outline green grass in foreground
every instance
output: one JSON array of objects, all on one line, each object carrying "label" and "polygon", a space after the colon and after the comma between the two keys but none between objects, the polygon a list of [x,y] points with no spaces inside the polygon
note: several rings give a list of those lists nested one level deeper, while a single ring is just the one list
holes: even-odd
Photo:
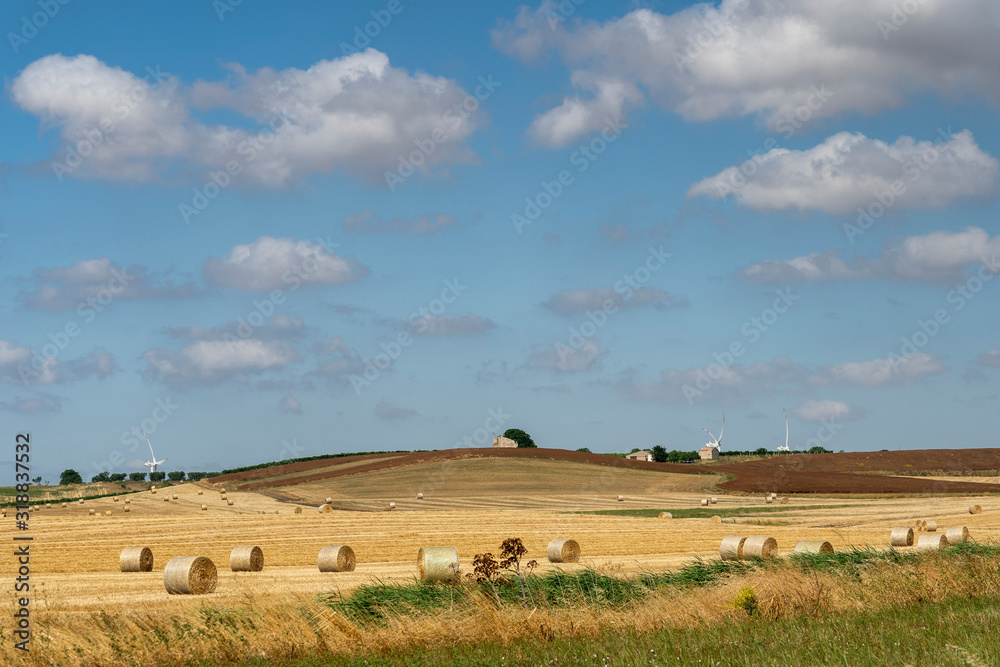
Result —
[{"label": "green grass in foreground", "polygon": [[[352,667],[366,665],[400,665],[410,667],[462,667],[558,665],[630,666],[635,665],[711,665],[757,667],[795,665],[906,665],[977,666],[1000,664],[1000,634],[993,630],[1000,621],[1000,596],[969,599],[954,599],[940,604],[925,604],[817,618],[802,616],[768,622],[752,619],[684,629],[665,629],[641,635],[610,630],[594,638],[530,639],[507,644],[483,643],[431,650],[413,649],[382,655],[316,659],[285,663],[287,667]],[[265,661],[242,662],[243,667],[264,667]]]},{"label": "green grass in foreground", "polygon": [[589,514],[609,516],[624,516],[644,518],[657,518],[660,512],[670,512],[674,518],[709,518],[713,516],[728,517],[751,517],[763,514],[769,514],[787,512],[796,512],[816,510],[839,509],[852,506],[848,505],[812,505],[808,506],[776,506],[728,508],[720,508],[716,506],[676,509],[667,508],[657,509],[622,509],[573,512],[579,514]]}]

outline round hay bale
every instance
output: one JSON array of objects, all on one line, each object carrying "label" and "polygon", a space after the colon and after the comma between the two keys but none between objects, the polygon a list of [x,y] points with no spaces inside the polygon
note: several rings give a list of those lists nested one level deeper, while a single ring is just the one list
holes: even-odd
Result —
[{"label": "round hay bale", "polygon": [[672,519],[672,513],[668,512],[660,512],[659,514],[659,518]]},{"label": "round hay bale", "polygon": [[111,516],[112,513],[111,510],[106,510],[105,513],[106,516]]},{"label": "round hay bale", "polygon": [[323,504],[319,506],[318,511],[320,513],[330,513],[333,511],[333,507],[331,505],[327,504]]},{"label": "round hay bale", "polygon": [[177,500],[178,498],[178,494],[172,494],[172,498],[173,500]]},{"label": "round hay bale", "polygon": [[925,522],[925,529],[929,532],[937,532],[937,524],[934,520]]},{"label": "round hay bale", "polygon": [[550,562],[557,563],[574,563],[579,561],[581,551],[578,542],[572,539],[554,539],[549,544],[547,548],[547,557]]},{"label": "round hay bale", "polygon": [[969,508],[969,513],[972,514],[979,514],[983,511],[980,505],[971,505]]},{"label": "round hay bale", "polygon": [[396,508],[396,504],[394,501],[390,501],[389,504],[389,509],[391,510],[395,510]]},{"label": "round hay bale", "polygon": [[954,526],[948,528],[945,533],[946,538],[949,545],[964,542],[969,539],[969,529],[965,526]]},{"label": "round hay bale", "polygon": [[701,506],[708,506],[709,504],[709,500],[707,499],[701,499],[700,504],[701,502]]},{"label": "round hay bale", "polygon": [[226,500],[228,499],[227,494],[223,493],[224,494],[220,494],[220,499],[222,500]]},{"label": "round hay bale", "polygon": [[715,515],[711,517],[710,522],[720,524],[722,523],[722,519],[720,515]]},{"label": "round hay bale", "polygon": [[164,497],[163,500],[165,502],[169,502],[170,500],[170,498],[168,497]]},{"label": "round hay bale", "polygon": [[912,546],[914,541],[914,531],[912,528],[904,527],[897,527],[892,529],[890,539],[890,543],[892,547],[903,546]]},{"label": "round hay bale", "polygon": [[439,581],[452,582],[458,579],[459,565],[457,551],[454,547],[423,547],[418,550],[417,561],[418,579],[427,582],[434,582]]},{"label": "round hay bale", "polygon": [[739,560],[743,558],[744,545],[747,538],[744,536],[725,536],[720,545],[720,556],[722,560]]},{"label": "round hay bale", "polygon": [[920,526],[921,530],[926,530],[928,526],[928,522],[926,520],[922,520],[921,522],[920,520]]},{"label": "round hay bale", "polygon": [[623,495],[619,494],[617,497],[617,501],[619,502],[623,502],[625,499]]},{"label": "round hay bale", "polygon": [[237,572],[257,572],[262,571],[264,564],[263,553],[259,546],[237,546],[231,551],[230,560],[230,566],[232,571]]},{"label": "round hay bale", "polygon": [[717,504],[718,501],[717,497],[711,497],[710,499],[710,503],[713,504]]},{"label": "round hay bale", "polygon": [[818,540],[816,541],[804,540],[798,542],[795,547],[794,553],[820,554],[833,553],[833,548],[830,542]]},{"label": "round hay bale", "polygon": [[227,503],[228,506],[232,506],[234,505],[234,501],[232,500],[228,500]]},{"label": "round hay bale", "polygon": [[765,496],[765,503],[767,504],[771,504],[773,503],[773,499],[771,496],[767,496],[766,498]]},{"label": "round hay bale", "polygon": [[917,549],[926,551],[931,550],[936,550],[948,546],[948,541],[945,535],[941,534],[924,534],[919,537],[917,544]]},{"label": "round hay bale", "polygon": [[83,505],[85,500],[81,499],[77,502],[81,505]]},{"label": "round hay bale", "polygon": [[356,557],[354,551],[350,546],[342,545],[324,547],[319,553],[318,558],[318,567],[320,572],[350,572],[355,570],[356,564]]},{"label": "round hay bale", "polygon": [[777,542],[774,538],[766,536],[748,536],[743,547],[743,558],[759,558],[766,559],[775,555],[777,548]]},{"label": "round hay bale", "polygon": [[332,504],[332,499],[331,497],[327,497],[325,500],[326,503],[328,504]]},{"label": "round hay bale", "polygon": [[781,497],[780,500],[780,504],[788,504],[789,500],[787,497]]},{"label": "round hay bale", "polygon": [[89,509],[88,511],[90,516],[96,515],[95,514],[95,510],[93,509]]},{"label": "round hay bale", "polygon": [[64,508],[68,507],[68,503],[64,502],[62,504],[63,509]]},{"label": "round hay bale", "polygon": [[113,502],[119,502],[119,498],[118,497],[114,497],[113,500]]},{"label": "round hay bale", "polygon": [[120,553],[120,568],[122,572],[148,572],[152,571],[153,563],[153,555],[151,550],[147,547],[127,547]]},{"label": "round hay bale", "polygon": [[203,495],[204,492],[203,489],[198,489],[197,494],[199,495]]},{"label": "round hay bale", "polygon": [[211,593],[215,590],[218,576],[216,566],[209,558],[202,556],[184,556],[171,559],[167,564],[164,570],[164,583],[166,591],[170,594],[193,594],[198,595]]},{"label": "round hay bale", "polygon": [[125,505],[123,508],[124,512],[128,512],[130,511],[130,507],[129,505]]},{"label": "round hay bale", "polygon": [[418,492],[416,496],[416,497],[418,500],[422,500],[423,498],[423,494],[422,492]]},{"label": "round hay bale", "polygon": [[296,506],[293,511],[294,514],[301,514],[302,512],[302,508],[297,506]]},{"label": "round hay bale", "polygon": [[203,504],[202,506],[201,504],[201,509],[202,511],[206,511],[208,510],[208,506]]},{"label": "round hay bale", "polygon": [[125,498],[124,503],[128,504],[132,501],[131,500],[130,498]]}]

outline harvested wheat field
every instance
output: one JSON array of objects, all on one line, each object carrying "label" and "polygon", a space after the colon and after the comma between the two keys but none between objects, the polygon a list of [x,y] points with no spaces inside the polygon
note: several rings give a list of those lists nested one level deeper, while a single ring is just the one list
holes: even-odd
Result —
[{"label": "harvested wheat field", "polygon": [[[249,588],[257,593],[281,595],[342,591],[372,580],[412,581],[418,548],[428,545],[456,546],[463,571],[469,572],[474,554],[494,550],[505,537],[520,536],[542,572],[555,566],[570,569],[593,567],[625,573],[676,567],[694,558],[717,558],[720,540],[728,534],[765,532],[778,540],[778,554],[789,554],[800,540],[826,540],[837,549],[853,546],[887,547],[892,527],[930,518],[942,526],[967,525],[974,540],[1000,539],[1000,505],[991,496],[897,497],[791,496],[788,506],[766,506],[758,496],[721,494],[711,513],[722,515],[722,524],[707,518],[656,519],[660,509],[676,513],[697,507],[716,476],[598,467],[579,462],[478,458],[387,469],[295,485],[266,488],[268,494],[228,489],[234,507],[210,494],[197,495],[207,484],[185,484],[170,488],[179,498],[166,504],[149,494],[133,494],[128,515],[110,497],[89,501],[87,505],[36,511],[33,518],[32,568],[42,601],[66,611],[94,610],[109,605],[154,605],[201,604],[206,598],[170,599],[161,581],[165,564],[176,556],[208,556],[219,566],[219,585],[210,598],[224,604],[237,601]],[[319,550],[332,544],[349,544],[357,555],[357,570],[347,573],[320,573],[315,565]],[[231,572],[227,566],[232,548],[243,543],[260,545],[267,565],[262,573]],[[152,573],[120,573],[119,554],[138,539],[154,553]],[[575,539],[581,546],[580,563],[555,565],[545,561],[546,546],[554,537]],[[326,515],[311,511],[294,514],[295,505],[317,506],[329,496],[340,509]],[[594,514],[606,510],[627,512],[648,509],[650,517]],[[111,516],[87,514],[89,508],[114,510]],[[969,515],[972,502],[984,506],[983,514]],[[615,496],[620,491],[627,496],[624,509]],[[423,501],[414,499],[418,488],[426,495]],[[394,499],[398,511],[384,511]]]}]

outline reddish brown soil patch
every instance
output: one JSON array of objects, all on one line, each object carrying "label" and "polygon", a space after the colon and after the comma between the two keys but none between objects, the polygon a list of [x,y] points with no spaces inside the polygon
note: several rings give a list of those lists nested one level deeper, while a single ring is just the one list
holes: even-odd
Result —
[{"label": "reddish brown soil patch", "polygon": [[[884,473],[953,473],[959,471],[994,470],[1000,467],[1000,449],[926,450],[832,454],[791,455],[741,463],[704,465],[640,462],[612,456],[555,449],[483,449],[457,449],[396,455],[392,460],[384,460],[385,454],[361,455],[296,463],[215,477],[213,483],[236,483],[239,490],[281,487],[406,466],[476,458],[513,458],[564,461],[614,467],[686,474],[705,474],[726,473],[734,478],[718,485],[725,490],[752,493],[889,493],[912,494],[941,493],[1000,493],[1000,485],[974,482],[929,480],[918,477],[892,477]],[[331,464],[359,462],[367,459],[373,462],[338,470],[316,471]],[[300,473],[279,480],[272,477]]]}]

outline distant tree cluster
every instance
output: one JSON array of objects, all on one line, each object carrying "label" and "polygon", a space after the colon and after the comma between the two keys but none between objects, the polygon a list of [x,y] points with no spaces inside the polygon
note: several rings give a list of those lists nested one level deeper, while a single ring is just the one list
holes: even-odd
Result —
[{"label": "distant tree cluster", "polygon": [[111,481],[110,472],[104,471],[92,477],[92,483],[102,482],[106,482]]},{"label": "distant tree cluster", "polygon": [[156,472],[149,472],[149,480],[154,482],[157,481],[163,481],[166,477],[166,473],[158,471]]},{"label": "distant tree cluster", "polygon": [[183,481],[185,477],[185,472],[181,471],[172,471],[167,474],[169,480],[174,481]]},{"label": "distant tree cluster", "polygon": [[537,447],[530,435],[521,429],[512,428],[507,430],[503,433],[503,437],[516,441],[518,448],[535,448]]},{"label": "distant tree cluster", "polygon": [[83,484],[83,479],[79,472],[78,472],[73,469],[65,469],[60,476],[60,485]]},{"label": "distant tree cluster", "polygon": [[146,472],[132,472],[134,473],[129,473],[128,478],[131,481],[144,481],[146,477]]}]

